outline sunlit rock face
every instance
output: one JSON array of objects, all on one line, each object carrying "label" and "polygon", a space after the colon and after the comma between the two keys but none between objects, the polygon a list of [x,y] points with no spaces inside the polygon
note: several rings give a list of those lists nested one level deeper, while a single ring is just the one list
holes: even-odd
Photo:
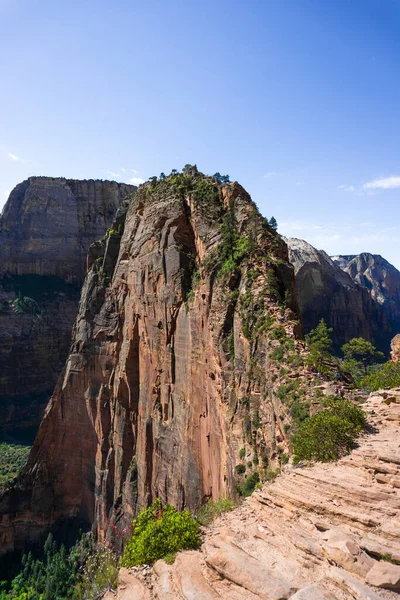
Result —
[{"label": "sunlit rock face", "polygon": [[113,221],[116,210],[125,196],[136,189],[132,186],[104,181],[81,181],[42,177],[32,177],[17,186],[11,193],[0,218],[0,435],[6,439],[32,441],[36,433],[46,404],[50,397],[69,350],[72,328],[77,312],[81,288],[86,272],[86,258],[89,245],[104,234]]},{"label": "sunlit rock face", "polygon": [[277,334],[289,337],[294,351],[302,336],[297,309],[293,269],[288,260],[287,246],[262,217],[246,191],[237,183],[223,184],[198,172],[195,167],[186,167],[184,173],[141,186],[126,208],[119,210],[110,235],[90,247],[88,262],[89,270],[83,288],[70,354],[48,407],[24,473],[16,489],[4,493],[0,500],[0,539],[2,553],[41,539],[49,529],[60,533],[66,523],[92,528],[100,539],[112,538],[115,526],[122,530],[140,507],[147,506],[156,496],[180,508],[197,506],[206,499],[235,494],[235,470],[244,443],[250,444],[255,457],[274,460],[278,443],[287,448],[287,411],[276,393],[280,365],[269,356],[278,343]]},{"label": "sunlit rock face", "polygon": [[337,350],[347,341],[355,337],[362,337],[372,342],[381,350],[388,354],[390,346],[390,341],[396,331],[396,324],[381,303],[371,294],[369,290],[355,282],[348,272],[343,270],[346,257],[334,257],[334,261],[323,251],[317,250],[305,241],[295,238],[288,238],[289,258],[295,269],[297,297],[306,333],[314,328],[322,317],[333,330],[333,339]]}]

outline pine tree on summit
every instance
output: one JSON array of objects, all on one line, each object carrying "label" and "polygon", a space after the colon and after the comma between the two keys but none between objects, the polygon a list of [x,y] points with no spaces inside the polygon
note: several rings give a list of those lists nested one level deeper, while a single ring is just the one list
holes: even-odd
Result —
[{"label": "pine tree on summit", "polygon": [[268,223],[270,227],[276,231],[278,227],[278,224],[274,216],[273,216],[269,219]]}]

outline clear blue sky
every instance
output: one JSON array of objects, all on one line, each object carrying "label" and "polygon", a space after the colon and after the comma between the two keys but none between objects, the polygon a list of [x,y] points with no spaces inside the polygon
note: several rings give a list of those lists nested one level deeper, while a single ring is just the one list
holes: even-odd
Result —
[{"label": "clear blue sky", "polygon": [[67,2],[44,0],[0,0],[1,85],[0,90],[0,185],[1,205],[14,185],[33,174],[82,178],[141,179],[194,162],[207,173],[225,172],[245,186],[266,216],[276,216],[282,233],[303,238],[331,253],[357,253],[364,250],[382,254],[400,269],[400,0],[115,0],[71,0]]}]

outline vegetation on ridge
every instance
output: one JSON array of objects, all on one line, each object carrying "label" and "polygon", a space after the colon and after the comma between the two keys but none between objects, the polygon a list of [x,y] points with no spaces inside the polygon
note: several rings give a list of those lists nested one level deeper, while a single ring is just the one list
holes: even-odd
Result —
[{"label": "vegetation on ridge", "polygon": [[30,446],[22,445],[18,444],[0,443],[0,488],[5,486],[18,477],[28,458],[30,450]]},{"label": "vegetation on ridge", "polygon": [[200,544],[199,525],[188,510],[178,511],[171,505],[162,506],[160,499],[157,499],[150,507],[142,511],[134,521],[132,527],[133,531],[131,539],[127,541],[121,561],[122,565],[127,567],[142,564],[150,564],[164,557],[185,549],[196,549]]}]

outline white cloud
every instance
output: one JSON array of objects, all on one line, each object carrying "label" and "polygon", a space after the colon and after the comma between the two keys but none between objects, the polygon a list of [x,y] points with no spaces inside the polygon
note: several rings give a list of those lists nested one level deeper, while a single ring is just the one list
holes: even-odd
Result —
[{"label": "white cloud", "polygon": [[107,171],[107,173],[113,177],[118,178],[119,178],[122,176],[118,173],[116,173],[112,171]]},{"label": "white cloud", "polygon": [[14,154],[9,152],[8,155],[8,157],[15,161],[19,161],[20,159],[19,157]]},{"label": "white cloud", "polygon": [[279,175],[279,173],[277,172],[270,171],[272,172],[267,172],[264,176],[264,178],[269,178]]},{"label": "white cloud", "polygon": [[355,192],[356,190],[356,188],[352,185],[344,184],[339,186],[339,189],[343,190],[347,192]]},{"label": "white cloud", "polygon": [[135,174],[138,174],[138,171],[135,169],[130,169],[131,172]]},{"label": "white cloud", "polygon": [[384,190],[391,189],[400,188],[400,176],[392,176],[392,177],[376,179],[367,182],[361,187],[365,190],[379,190],[377,189]]},{"label": "white cloud", "polygon": [[11,190],[4,190],[4,192],[3,193],[6,198],[8,198],[11,192]]},{"label": "white cloud", "polygon": [[144,179],[138,177],[134,177],[134,178],[129,179],[129,183],[135,185],[139,185],[143,183],[144,183]]}]

